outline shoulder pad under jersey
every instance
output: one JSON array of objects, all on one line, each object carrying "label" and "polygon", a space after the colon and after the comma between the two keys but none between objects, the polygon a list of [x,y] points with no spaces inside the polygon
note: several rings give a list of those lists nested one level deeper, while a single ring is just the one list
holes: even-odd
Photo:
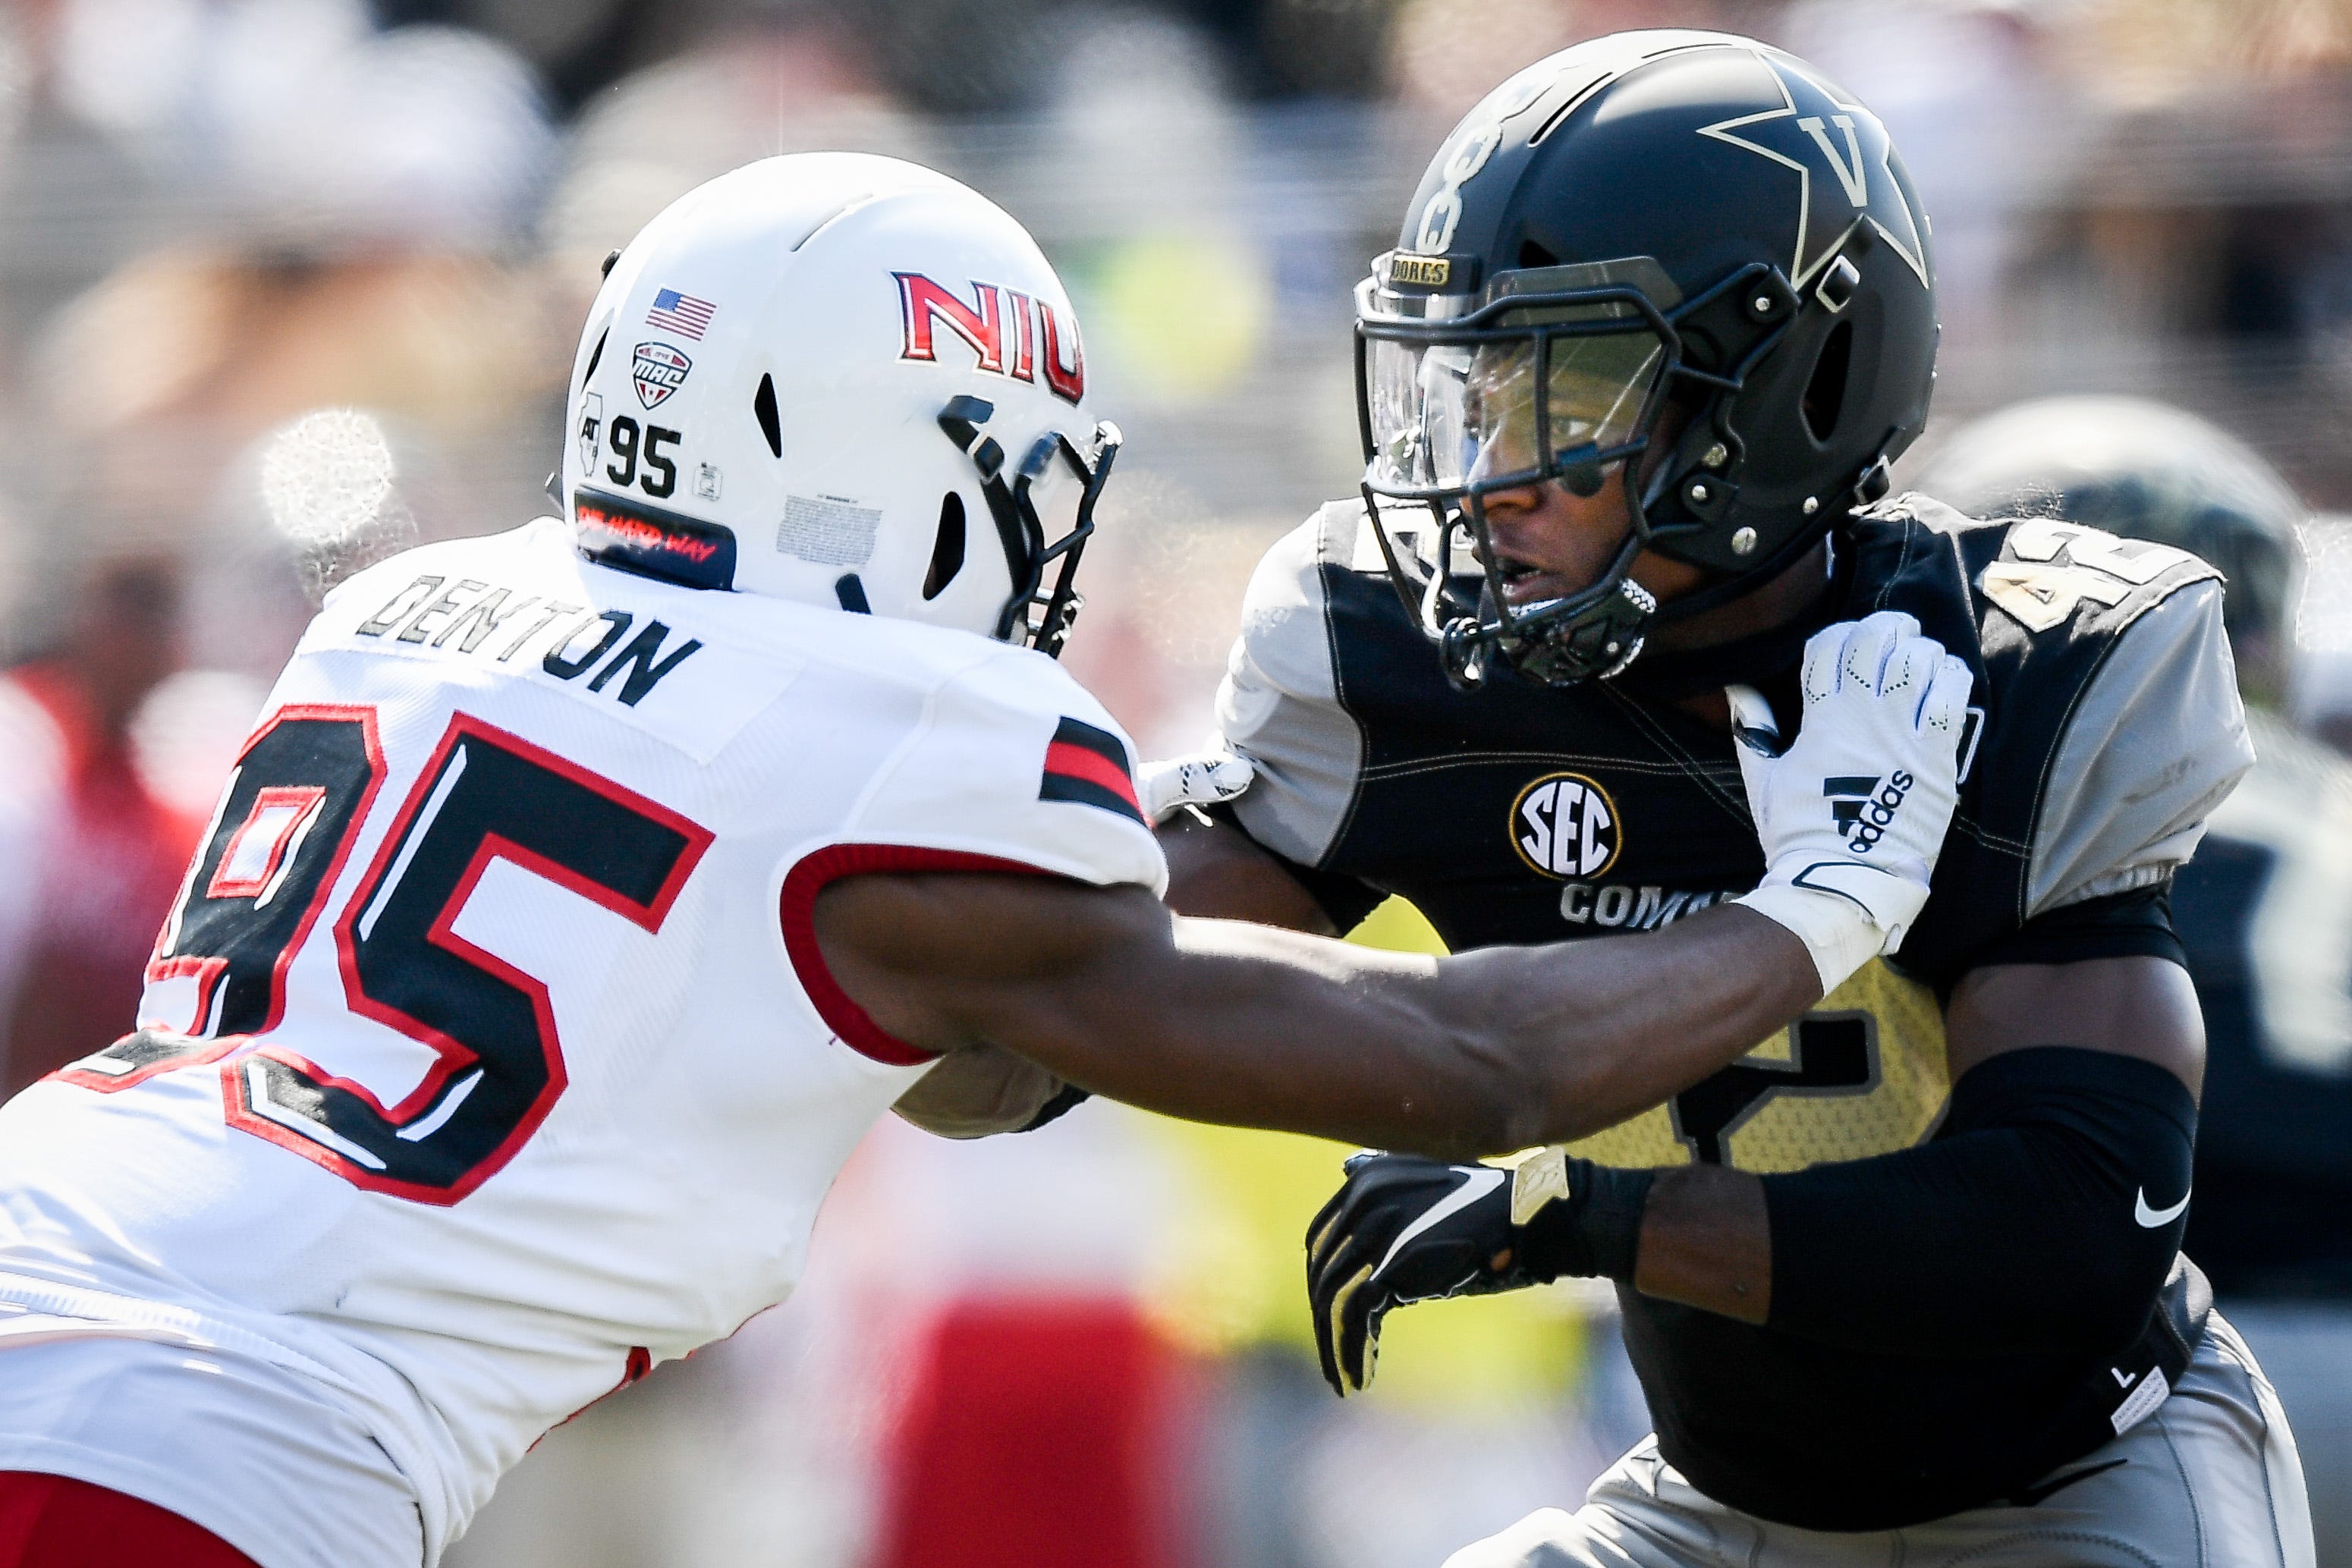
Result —
[{"label": "shoulder pad under jersey", "polygon": [[919,729],[883,770],[842,833],[850,841],[898,847],[910,863],[922,856],[978,856],[1101,885],[1132,882],[1162,893],[1168,877],[1165,861],[1138,802],[1132,774],[1133,745],[1100,704],[1049,657],[1008,647],[962,670],[935,689]]},{"label": "shoulder pad under jersey", "polygon": [[1360,501],[1332,502],[1269,549],[1254,573],[1244,601],[1240,630],[1215,700],[1218,727],[1226,744],[1255,768],[1252,788],[1233,804],[1243,824],[1255,839],[1294,862],[1314,865],[1328,852],[1343,823],[1361,775],[1365,741],[1360,724],[1341,705],[1329,623],[1329,571],[1365,569],[1359,558],[1370,536]]}]

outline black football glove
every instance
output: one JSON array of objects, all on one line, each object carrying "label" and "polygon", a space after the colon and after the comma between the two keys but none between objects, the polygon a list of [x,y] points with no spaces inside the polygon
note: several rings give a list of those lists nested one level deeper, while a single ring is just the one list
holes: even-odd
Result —
[{"label": "black football glove", "polygon": [[1511,1174],[1491,1166],[1452,1166],[1412,1155],[1365,1154],[1346,1162],[1347,1181],[1312,1221],[1307,1238],[1308,1293],[1322,1374],[1337,1393],[1360,1392],[1368,1385],[1377,1361],[1379,1325],[1390,1308],[1415,1301],[1494,1292],[1538,1281],[1517,1264],[1510,1222]]},{"label": "black football glove", "polygon": [[[1379,1327],[1389,1309],[1412,1302],[1514,1290],[1577,1273],[1631,1279],[1634,1242],[1652,1172],[1612,1170],[1548,1151],[1531,1160],[1525,1176],[1495,1166],[1451,1165],[1413,1155],[1363,1153],[1346,1162],[1347,1181],[1312,1221],[1307,1238],[1308,1293],[1323,1375],[1340,1396],[1367,1388],[1377,1364]],[[1514,1180],[1521,1189],[1522,1224],[1514,1224]]]}]

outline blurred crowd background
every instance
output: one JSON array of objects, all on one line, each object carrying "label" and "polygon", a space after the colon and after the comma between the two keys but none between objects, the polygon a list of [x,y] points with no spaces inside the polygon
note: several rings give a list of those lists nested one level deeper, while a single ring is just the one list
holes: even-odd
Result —
[{"label": "blurred crowd background", "polygon": [[[606,253],[688,186],[754,156],[827,147],[887,152],[936,164],[994,197],[1035,231],[1076,297],[1100,409],[1128,431],[1069,662],[1153,755],[1196,744],[1256,555],[1357,475],[1348,298],[1453,119],[1514,68],[1580,38],[1635,26],[1717,26],[1787,45],[1838,78],[1888,122],[1934,219],[1945,329],[1935,432],[2019,397],[2119,391],[2170,400],[2221,423],[2275,462],[2314,507],[2293,713],[2323,736],[2352,733],[2352,0],[16,0],[0,16],[0,637],[13,672],[0,685],[0,1061],[11,1090],[127,1024],[148,941],[242,732],[308,614],[325,536],[371,548],[507,528],[545,512],[572,341]],[[1007,1564],[1035,1568],[1428,1568],[1533,1507],[1566,1502],[1645,1426],[1603,1295],[1559,1290],[1415,1311],[1394,1322],[1373,1396],[1341,1406],[1314,1375],[1297,1239],[1345,1152],[1306,1141],[1180,1128],[1097,1103],[1039,1134],[965,1146],[882,1125],[836,1187],[799,1299],[561,1428],[523,1465],[451,1561],[461,1568]],[[1359,936],[1404,946],[1430,939],[1410,909],[1388,907]],[[37,877],[20,847],[63,820],[72,852]]]}]

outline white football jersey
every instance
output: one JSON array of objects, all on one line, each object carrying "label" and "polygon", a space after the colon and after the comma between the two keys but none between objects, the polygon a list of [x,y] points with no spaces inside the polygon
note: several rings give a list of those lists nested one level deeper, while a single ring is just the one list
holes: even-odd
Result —
[{"label": "white football jersey", "polygon": [[[562,524],[412,550],[341,586],[305,636],[247,746],[151,963],[139,1031],[35,1086],[0,1110],[0,1462],[84,1472],[7,1391],[11,1309],[34,1344],[79,1332],[145,1346],[202,1344],[286,1375],[363,1427],[413,1489],[428,1563],[543,1431],[650,1366],[723,1336],[791,1291],[824,1193],[861,1134],[926,1069],[925,1056],[882,1033],[828,978],[811,932],[816,893],[840,874],[898,868],[994,868],[1161,889],[1166,865],[1133,800],[1129,747],[1103,709],[1049,658],[970,634],[669,584],[585,562]],[[249,1506],[154,1496],[275,1567],[311,1560],[321,1521],[274,1531],[263,1513],[307,1506],[287,1477]],[[126,1455],[93,1480],[152,1497],[160,1455]]]}]

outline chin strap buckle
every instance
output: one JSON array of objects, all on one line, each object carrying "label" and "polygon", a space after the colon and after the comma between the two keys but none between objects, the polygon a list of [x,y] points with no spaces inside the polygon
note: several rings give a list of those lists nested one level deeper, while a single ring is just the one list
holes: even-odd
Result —
[{"label": "chin strap buckle", "polygon": [[1870,506],[1884,498],[1891,490],[1891,465],[1883,452],[1870,465],[1863,470],[1853,487],[1853,506],[1858,508]]},{"label": "chin strap buckle", "polygon": [[1483,634],[1476,618],[1466,616],[1448,621],[1439,636],[1440,661],[1450,685],[1462,692],[1481,689],[1486,680],[1486,661],[1491,640]]}]

